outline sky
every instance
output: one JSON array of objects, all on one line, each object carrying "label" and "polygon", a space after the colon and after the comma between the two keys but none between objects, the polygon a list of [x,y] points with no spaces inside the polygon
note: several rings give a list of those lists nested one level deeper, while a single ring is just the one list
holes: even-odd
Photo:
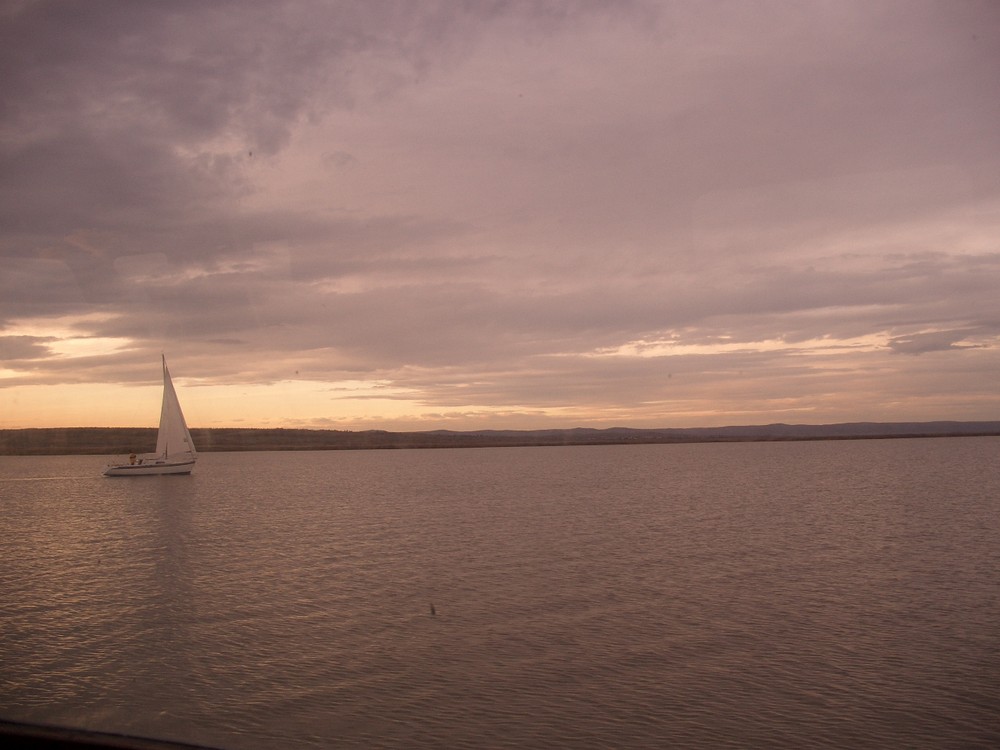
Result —
[{"label": "sky", "polygon": [[189,2],[0,0],[0,428],[156,425],[163,353],[191,427],[288,427],[401,430],[715,426],[747,424],[1000,419],[1000,4],[991,0],[607,1],[547,2],[522,0]]}]

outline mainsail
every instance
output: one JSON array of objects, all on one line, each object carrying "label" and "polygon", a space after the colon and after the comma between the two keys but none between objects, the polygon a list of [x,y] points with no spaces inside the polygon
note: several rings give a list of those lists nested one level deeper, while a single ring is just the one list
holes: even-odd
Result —
[{"label": "mainsail", "polygon": [[155,452],[158,457],[164,459],[176,459],[192,456],[196,453],[192,439],[184,418],[165,360],[165,356],[161,355],[163,362],[163,394],[159,427]]}]

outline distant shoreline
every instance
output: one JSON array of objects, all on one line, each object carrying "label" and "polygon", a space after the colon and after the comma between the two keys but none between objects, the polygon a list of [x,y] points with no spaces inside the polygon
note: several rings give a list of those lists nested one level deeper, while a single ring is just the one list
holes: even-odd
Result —
[{"label": "distant shoreline", "polygon": [[[377,430],[358,431],[252,428],[198,428],[190,430],[198,452],[410,449],[496,447],[528,447],[580,445],[623,445],[722,442],[836,440],[943,437],[1000,436],[1000,421],[964,422],[938,421],[933,422],[883,423],[864,422],[821,425],[798,425],[780,424],[710,428],[673,428],[651,429],[621,428],[576,428],[572,429],[393,432]],[[0,429],[0,455],[115,455],[153,451],[156,440],[156,428],[26,428],[22,429]]]}]

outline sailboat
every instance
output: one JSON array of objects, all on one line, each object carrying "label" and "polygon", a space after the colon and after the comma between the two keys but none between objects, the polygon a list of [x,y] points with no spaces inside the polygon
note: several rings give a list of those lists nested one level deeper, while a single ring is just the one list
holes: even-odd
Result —
[{"label": "sailboat", "polygon": [[126,463],[109,465],[104,472],[104,476],[127,476],[173,474],[190,474],[196,462],[196,450],[182,412],[165,360],[165,356],[161,355],[163,371],[163,398],[155,453],[138,456],[132,454]]}]

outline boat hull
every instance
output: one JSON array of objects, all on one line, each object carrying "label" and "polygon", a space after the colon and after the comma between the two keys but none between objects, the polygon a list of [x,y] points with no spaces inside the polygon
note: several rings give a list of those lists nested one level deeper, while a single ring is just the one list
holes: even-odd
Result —
[{"label": "boat hull", "polygon": [[195,459],[176,462],[155,462],[138,464],[130,464],[110,465],[103,474],[110,477],[129,476],[167,475],[180,474],[190,474],[195,464]]}]

